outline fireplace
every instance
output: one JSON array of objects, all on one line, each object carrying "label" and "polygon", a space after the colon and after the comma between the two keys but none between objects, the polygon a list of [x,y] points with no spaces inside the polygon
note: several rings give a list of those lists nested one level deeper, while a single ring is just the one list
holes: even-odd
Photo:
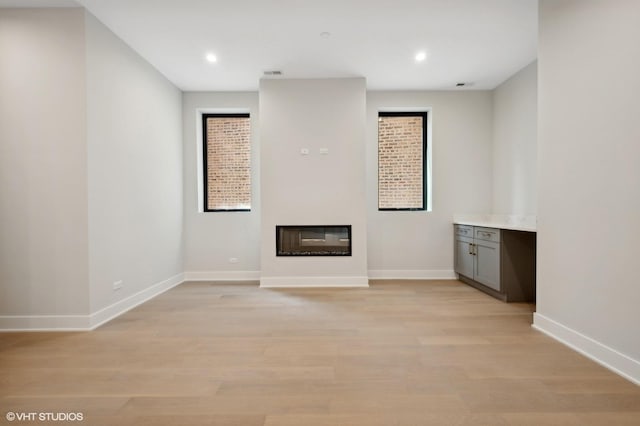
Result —
[{"label": "fireplace", "polygon": [[282,226],[278,225],[276,228],[276,256],[351,256],[352,252],[351,237],[351,225],[314,225]]}]

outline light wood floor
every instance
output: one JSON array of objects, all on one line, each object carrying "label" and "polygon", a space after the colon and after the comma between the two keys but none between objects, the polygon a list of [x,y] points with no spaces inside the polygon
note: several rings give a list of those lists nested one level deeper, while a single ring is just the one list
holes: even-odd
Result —
[{"label": "light wood floor", "polygon": [[0,333],[0,423],[5,422],[5,412],[83,412],[84,422],[55,424],[112,425],[368,425],[640,425],[640,388],[531,328],[533,305],[502,303],[456,281],[404,281],[400,282],[372,282],[369,289],[259,289],[256,283],[232,284],[185,283],[90,333]]}]

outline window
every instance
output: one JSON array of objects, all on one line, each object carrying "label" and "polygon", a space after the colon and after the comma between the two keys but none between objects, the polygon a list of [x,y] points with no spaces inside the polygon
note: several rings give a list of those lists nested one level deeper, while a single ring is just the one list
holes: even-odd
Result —
[{"label": "window", "polygon": [[379,112],[378,123],[378,210],[427,210],[427,186],[425,168],[427,161],[427,142],[426,138],[427,112]]},{"label": "window", "polygon": [[249,211],[251,207],[251,145],[250,118],[249,114],[203,114],[203,165],[204,211]]}]

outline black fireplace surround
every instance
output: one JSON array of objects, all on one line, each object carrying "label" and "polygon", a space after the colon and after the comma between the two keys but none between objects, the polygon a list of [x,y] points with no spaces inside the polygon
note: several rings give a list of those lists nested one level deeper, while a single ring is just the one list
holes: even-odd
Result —
[{"label": "black fireplace surround", "polygon": [[351,231],[351,225],[306,225],[286,226],[276,225],[276,256],[352,256]]}]

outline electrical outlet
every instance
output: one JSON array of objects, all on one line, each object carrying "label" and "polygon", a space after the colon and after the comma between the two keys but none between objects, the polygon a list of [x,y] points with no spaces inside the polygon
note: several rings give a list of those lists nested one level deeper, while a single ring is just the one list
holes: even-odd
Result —
[{"label": "electrical outlet", "polygon": [[239,261],[239,259],[235,257],[230,257],[228,260],[229,263],[238,263]]},{"label": "electrical outlet", "polygon": [[118,281],[113,282],[113,290],[115,291],[119,290],[123,288],[123,282],[122,280],[118,280]]}]

